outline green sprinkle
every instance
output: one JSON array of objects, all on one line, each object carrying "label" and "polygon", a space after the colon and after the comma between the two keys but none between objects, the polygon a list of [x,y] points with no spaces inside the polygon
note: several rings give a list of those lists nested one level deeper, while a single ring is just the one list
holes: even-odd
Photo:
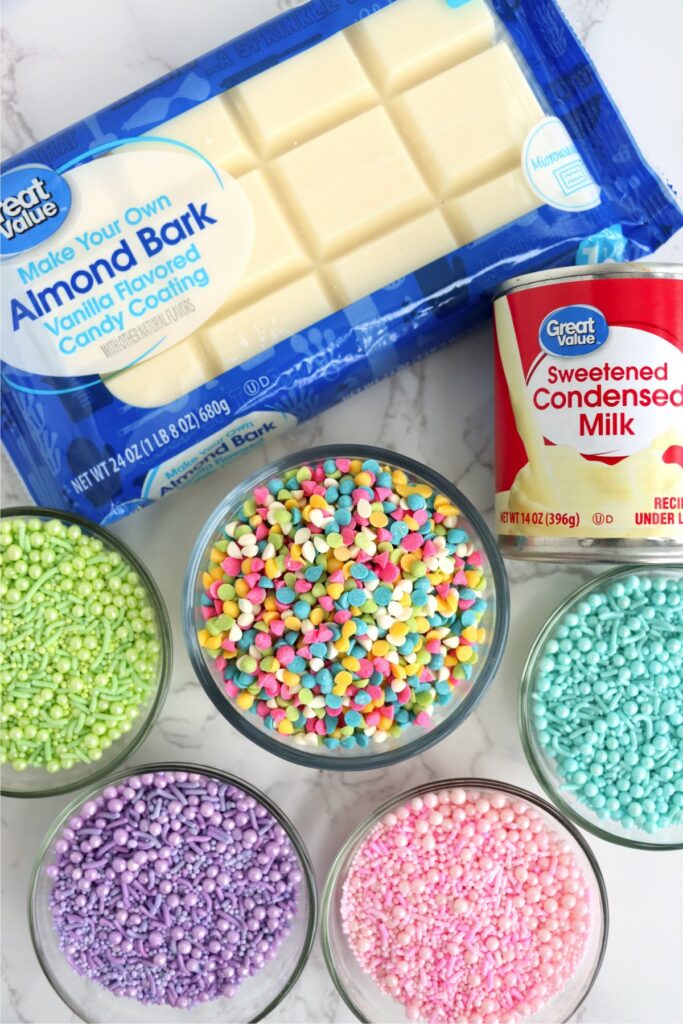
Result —
[{"label": "green sprinkle", "polygon": [[138,574],[117,551],[78,527],[53,520],[7,518],[1,522],[0,567],[0,703],[0,760],[20,772],[31,765],[54,773],[99,758],[116,738],[97,709],[113,699],[119,709],[112,721],[121,721],[126,729],[152,695],[158,680],[161,645],[156,614]]}]

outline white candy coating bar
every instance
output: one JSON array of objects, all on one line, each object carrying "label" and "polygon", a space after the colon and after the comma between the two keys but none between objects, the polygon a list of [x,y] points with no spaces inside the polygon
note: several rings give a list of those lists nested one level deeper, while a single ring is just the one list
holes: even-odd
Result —
[{"label": "white candy coating bar", "polygon": [[219,311],[196,333],[169,350],[106,381],[113,394],[131,404],[148,407],[168,403],[316,321],[541,205],[520,172],[522,144],[531,128],[545,115],[508,45],[496,40],[496,22],[484,0],[452,7],[443,0],[396,0],[390,6],[325,41],[159,127],[151,135],[175,139],[196,148],[239,180],[254,210],[255,244],[244,274]]}]

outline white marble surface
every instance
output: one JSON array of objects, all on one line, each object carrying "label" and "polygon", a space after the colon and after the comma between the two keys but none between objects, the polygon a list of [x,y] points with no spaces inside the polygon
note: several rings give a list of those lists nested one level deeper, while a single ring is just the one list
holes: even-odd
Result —
[{"label": "white marble surface", "polygon": [[[172,617],[176,646],[172,690],[163,714],[135,760],[181,757],[211,763],[248,778],[278,800],[307,838],[321,884],[336,850],[351,828],[362,821],[379,801],[416,782],[458,775],[497,777],[539,790],[524,759],[516,727],[516,692],[524,656],[546,615],[590,570],[512,564],[512,638],[497,680],[477,713],[455,734],[418,761],[378,773],[348,776],[300,770],[254,748],[221,720],[195,682],[182,643],[179,615],[180,585],[186,557],[206,515],[227,489],[265,460],[314,442],[371,440],[423,460],[453,479],[483,510],[492,510],[491,331],[486,326],[454,347],[370,390],[178,496],[119,525],[115,530],[141,553],[160,581]],[[2,91],[5,153],[14,152],[104,105],[296,0],[49,0],[4,0]],[[591,839],[605,875],[613,913],[605,967],[578,1018],[584,1022],[679,1022],[683,1020],[683,855],[631,852]],[[683,36],[683,1],[674,0],[563,0],[567,12],[594,57],[644,150],[656,168],[683,191],[683,95],[680,88],[680,41]],[[25,900],[30,871],[39,840],[67,798],[35,802],[5,801],[2,811],[3,944],[1,1021],[47,1024],[74,1020],[38,970],[26,927]],[[317,949],[297,988],[270,1018],[283,1022],[344,1022],[353,1019],[334,991]],[[8,505],[25,496],[21,486],[4,462],[3,499]],[[679,236],[656,257],[683,262],[683,240]]]}]

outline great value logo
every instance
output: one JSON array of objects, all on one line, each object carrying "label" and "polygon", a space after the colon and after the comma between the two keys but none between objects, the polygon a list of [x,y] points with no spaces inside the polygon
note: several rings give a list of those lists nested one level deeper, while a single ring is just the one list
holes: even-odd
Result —
[{"label": "great value logo", "polygon": [[70,186],[62,176],[47,166],[37,165],[25,165],[3,174],[0,179],[0,238],[2,255],[6,257],[20,254],[42,243],[55,233],[67,217],[71,204]]},{"label": "great value logo", "polygon": [[546,316],[539,329],[539,341],[542,348],[550,355],[564,357],[579,357],[589,355],[604,345],[609,335],[609,326],[604,315],[595,307],[577,304],[558,308]]}]

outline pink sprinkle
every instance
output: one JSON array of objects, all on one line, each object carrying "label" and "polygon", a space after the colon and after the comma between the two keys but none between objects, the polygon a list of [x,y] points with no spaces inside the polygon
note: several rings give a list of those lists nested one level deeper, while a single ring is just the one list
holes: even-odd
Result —
[{"label": "pink sprinkle", "polygon": [[326,727],[324,722],[319,719],[315,719],[315,732],[319,735],[326,735]]},{"label": "pink sprinkle", "polygon": [[423,557],[426,558],[432,557],[437,552],[437,548],[433,541],[429,540],[425,541],[423,548]]},{"label": "pink sprinkle", "polygon": [[379,725],[381,718],[380,712],[378,710],[374,710],[365,716],[365,721],[368,726],[372,727],[376,727]]},{"label": "pink sprinkle", "polygon": [[425,728],[429,727],[431,723],[431,719],[426,711],[421,711],[414,720],[416,725]]},{"label": "pink sprinkle", "polygon": [[348,621],[353,617],[351,611],[347,609],[340,609],[335,613],[334,617],[334,621],[339,624],[343,624]]},{"label": "pink sprinkle", "polygon": [[265,701],[260,701],[257,705],[256,711],[257,715],[261,718],[266,718],[270,713],[270,709]]},{"label": "pink sprinkle", "polygon": [[270,495],[268,488],[263,486],[254,487],[253,496],[257,504],[260,505],[266,503]]},{"label": "pink sprinkle", "polygon": [[336,461],[337,468],[344,474],[348,473],[350,468],[351,462],[348,458],[340,457]]},{"label": "pink sprinkle", "polygon": [[238,687],[231,681],[225,681],[225,689],[227,694],[231,697],[235,697],[240,692]]},{"label": "pink sprinkle", "polygon": [[341,570],[337,570],[329,574],[328,581],[331,583],[345,583],[345,578],[343,573]]},{"label": "pink sprinkle", "polygon": [[[375,656],[373,660],[374,667],[383,675],[387,675],[390,671],[390,663],[384,658],[379,656]],[[370,689],[368,686],[368,692]]]},{"label": "pink sprinkle", "polygon": [[399,567],[391,562],[388,562],[384,569],[379,574],[383,582],[394,582],[399,577],[400,573]]},{"label": "pink sprinkle", "polygon": [[201,606],[200,609],[201,614],[204,620],[207,621],[210,619],[215,617],[216,613],[215,609],[213,607],[205,606]]},{"label": "pink sprinkle", "polygon": [[366,692],[370,695],[373,701],[381,699],[383,694],[383,688],[377,685],[368,685],[366,688]]},{"label": "pink sprinkle", "polygon": [[304,579],[298,579],[295,583],[294,589],[296,593],[304,593],[309,592],[312,588],[312,583]]},{"label": "pink sprinkle", "polygon": [[332,611],[334,607],[334,601],[332,597],[328,595],[323,595],[317,599],[319,604],[326,612]]},{"label": "pink sprinkle", "polygon": [[284,622],[280,619],[275,619],[270,622],[269,627],[271,634],[277,637],[281,637],[284,633],[286,629]]},{"label": "pink sprinkle", "polygon": [[400,704],[406,703],[410,700],[412,695],[411,687],[407,686],[397,694],[397,699]]},{"label": "pink sprinkle", "polygon": [[263,650],[267,649],[272,646],[273,641],[269,634],[265,632],[258,632],[255,639],[255,644],[259,649]]},{"label": "pink sprinkle", "polygon": [[228,556],[223,561],[221,564],[224,571],[231,577],[236,577],[240,574],[242,563],[240,559],[234,557]]},{"label": "pink sprinkle", "polygon": [[225,669],[227,662],[225,658],[221,654],[215,659],[214,666],[216,671],[221,673]]},{"label": "pink sprinkle", "polygon": [[236,649],[236,642],[226,639],[221,642],[221,648],[225,651],[231,653],[235,653]]},{"label": "pink sprinkle", "polygon": [[251,568],[253,572],[262,572],[265,566],[263,559],[254,556],[251,560]]},{"label": "pink sprinkle", "polygon": [[375,487],[375,493],[377,500],[381,501],[385,501],[391,496],[392,492],[390,488],[380,486]]},{"label": "pink sprinkle", "polygon": [[454,575],[453,581],[456,586],[467,586],[468,582],[464,571],[459,571]]},{"label": "pink sprinkle", "polygon": [[418,509],[411,512],[412,517],[419,526],[423,525],[429,520],[429,515],[427,509]]},{"label": "pink sprinkle", "polygon": [[303,563],[293,558],[285,558],[285,566],[287,570],[291,572],[295,572],[299,571],[303,567]]},{"label": "pink sprinkle", "polygon": [[219,580],[215,580],[211,585],[208,592],[210,597],[214,599],[218,598],[218,589],[222,586],[222,582]]},{"label": "pink sprinkle", "polygon": [[[277,659],[281,666],[286,666],[296,657],[296,653],[292,647],[288,645],[283,645],[277,649]],[[272,622],[271,629],[273,624]]]},{"label": "pink sprinkle", "polygon": [[367,679],[372,676],[374,669],[372,662],[369,660],[364,658],[360,659],[358,673],[359,678],[363,679]]},{"label": "pink sprinkle", "polygon": [[[590,927],[590,894],[578,859],[568,848],[564,837],[521,801],[503,794],[441,789],[423,794],[384,816],[361,843],[347,871],[340,903],[343,930],[361,969],[401,1006],[408,1019],[440,1024],[463,1021],[485,1024],[547,1016],[541,1013],[575,976],[584,956]],[[567,874],[562,881],[547,870],[548,861],[560,852]],[[560,918],[556,911],[567,893],[581,910]],[[532,846],[521,837],[530,817],[537,825]],[[538,880],[533,890],[516,876],[521,869]]]},{"label": "pink sprinkle", "polygon": [[259,587],[254,587],[253,589],[249,590],[247,596],[249,601],[250,601],[254,604],[262,604],[265,599],[266,593],[264,589]]},{"label": "pink sprinkle", "polygon": [[413,532],[404,537],[401,541],[401,547],[407,551],[415,551],[422,546],[423,538],[421,534],[417,532]]},{"label": "pink sprinkle", "polygon": [[281,708],[278,707],[270,709],[270,713],[272,717],[275,722],[279,722],[286,717],[286,711]]},{"label": "pink sprinkle", "polygon": [[321,626],[318,632],[318,640],[325,643],[329,642],[332,638],[333,634],[331,630],[325,626]]},{"label": "pink sprinkle", "polygon": [[353,546],[355,539],[355,531],[352,526],[347,526],[342,528],[341,533],[342,539],[344,543],[347,547]]}]

